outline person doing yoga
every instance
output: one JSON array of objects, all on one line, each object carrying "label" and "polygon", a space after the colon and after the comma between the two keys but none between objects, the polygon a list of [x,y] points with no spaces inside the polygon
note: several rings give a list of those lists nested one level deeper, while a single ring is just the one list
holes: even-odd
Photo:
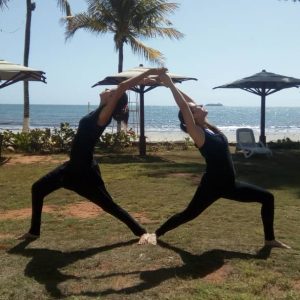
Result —
[{"label": "person doing yoga", "polygon": [[[28,232],[18,238],[21,239],[37,239],[40,235],[41,221],[41,217],[44,199],[47,195],[60,188],[65,188],[71,190],[88,199],[119,220],[127,225],[132,232],[137,236],[142,237],[146,235],[146,230],[123,209],[115,203],[105,187],[98,164],[93,157],[94,148],[99,138],[113,118],[120,121],[128,121],[128,99],[125,91],[138,84],[145,84],[153,80],[149,76],[157,76],[167,71],[163,68],[149,69],[137,76],[126,80],[121,83],[114,89],[107,89],[100,94],[100,104],[98,108],[82,118],[79,123],[78,129],[73,141],[69,160],[58,167],[41,178],[32,185],[32,207],[31,226]],[[143,237],[140,242],[143,243]]]},{"label": "person doing yoga", "polygon": [[206,162],[206,170],[193,198],[187,207],[183,211],[172,216],[156,230],[154,234],[149,234],[147,242],[151,244],[156,244],[156,238],[162,236],[167,232],[195,218],[218,199],[222,197],[232,200],[243,202],[259,202],[261,205],[261,216],[263,225],[265,242],[265,246],[288,248],[290,247],[275,239],[273,224],[274,218],[274,198],[273,194],[257,186],[235,180],[235,172],[226,137],[218,128],[209,123],[207,116],[208,113],[202,105],[197,105],[189,96],[177,89],[171,79],[166,73],[159,77],[160,82],[170,89],[179,108],[179,117],[181,129],[190,135]]}]

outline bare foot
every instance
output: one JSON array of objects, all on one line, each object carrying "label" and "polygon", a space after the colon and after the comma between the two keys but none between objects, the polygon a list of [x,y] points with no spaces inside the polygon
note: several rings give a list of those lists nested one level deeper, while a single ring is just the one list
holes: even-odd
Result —
[{"label": "bare foot", "polygon": [[277,247],[287,249],[291,249],[291,247],[279,241],[275,240],[266,240],[265,242],[265,246],[272,247]]},{"label": "bare foot", "polygon": [[30,233],[26,233],[22,235],[17,238],[17,240],[34,240],[39,238],[39,235],[35,235]]},{"label": "bare foot", "polygon": [[148,243],[153,245],[157,245],[157,237],[155,233],[151,233],[153,234],[149,234],[147,238]]},{"label": "bare foot", "polygon": [[148,233],[144,233],[140,238],[138,242],[139,245],[143,245],[148,243],[148,239],[147,241],[149,235],[151,234]]}]

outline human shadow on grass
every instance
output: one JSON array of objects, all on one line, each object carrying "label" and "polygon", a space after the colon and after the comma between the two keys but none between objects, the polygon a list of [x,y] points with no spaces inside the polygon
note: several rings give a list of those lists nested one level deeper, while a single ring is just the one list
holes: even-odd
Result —
[{"label": "human shadow on grass", "polygon": [[191,278],[195,279],[204,277],[215,272],[223,266],[227,260],[242,259],[242,260],[259,259],[267,259],[270,255],[271,251],[271,247],[263,247],[255,254],[246,253],[219,249],[210,250],[198,255],[193,254],[178,247],[174,246],[162,241],[158,241],[158,244],[162,247],[177,253],[181,258],[183,265],[171,267],[165,267],[154,270],[144,271],[138,271],[114,273],[96,277],[97,279],[101,279],[118,276],[122,276],[139,275],[142,282],[130,287],[128,287],[121,289],[109,289],[97,292],[86,292],[79,294],[82,295],[91,297],[121,294],[125,294],[125,295],[137,293],[154,288],[164,282],[173,278],[180,278],[184,280]]},{"label": "human shadow on grass", "polygon": [[203,174],[204,173],[206,168],[205,164],[185,162],[186,163],[171,163],[146,165],[145,167],[146,171],[144,171],[149,177],[162,178],[168,177],[171,176],[176,176],[189,179],[190,178],[198,178],[198,184],[200,181],[200,179]]},{"label": "human shadow on grass", "polygon": [[61,273],[60,269],[65,267],[75,262],[92,256],[96,254],[117,248],[131,245],[135,243],[137,239],[132,239],[132,240],[88,249],[68,252],[64,252],[57,250],[38,248],[25,248],[32,242],[27,240],[21,242],[11,249],[7,251],[9,253],[31,258],[31,259],[26,266],[24,272],[25,276],[35,279],[39,283],[45,286],[46,289],[50,296],[61,299],[65,296],[58,287],[58,285],[70,279],[82,279],[78,276]]},{"label": "human shadow on grass", "polygon": [[99,163],[115,164],[130,163],[155,163],[153,162],[160,163],[171,162],[170,160],[163,158],[159,156],[150,156],[152,155],[143,156],[124,154],[103,154],[105,155],[94,154],[94,159]]},{"label": "human shadow on grass", "polygon": [[[271,158],[255,157],[250,159],[246,159],[237,155],[233,155],[234,162],[238,175],[238,179],[248,181],[262,186],[268,189],[285,189],[288,187],[298,190],[298,195],[300,195],[300,182],[298,174],[298,171],[300,167],[300,152],[285,151],[275,153]],[[262,172],[258,172],[259,169]]]}]

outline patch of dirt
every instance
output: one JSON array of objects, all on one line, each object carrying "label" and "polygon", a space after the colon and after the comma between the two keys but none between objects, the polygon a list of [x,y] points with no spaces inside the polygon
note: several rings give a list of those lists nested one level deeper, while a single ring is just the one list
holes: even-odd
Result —
[{"label": "patch of dirt", "polygon": [[[27,217],[31,216],[31,208],[22,208],[24,209],[10,210],[4,212],[0,212],[0,218],[1,220],[14,219],[20,219],[29,218]],[[48,205],[44,205],[43,210],[43,212],[52,212],[56,209],[54,208],[58,209],[58,207],[53,205],[53,206]]]},{"label": "patch of dirt", "polygon": [[[59,214],[64,216],[68,216],[82,218],[92,218],[97,216],[101,214],[103,210],[94,204],[90,202],[78,202],[80,203],[71,204],[63,206],[53,205],[43,205],[43,213],[54,213]],[[22,208],[24,209],[10,210],[4,212],[0,212],[0,220],[15,219],[20,219],[29,218],[31,215],[31,208]]]},{"label": "patch of dirt", "polygon": [[94,267],[98,270],[103,273],[109,273],[113,268],[113,264],[111,262],[107,261],[99,261],[97,265]]},{"label": "patch of dirt", "polygon": [[285,299],[283,290],[280,289],[280,287],[275,285],[276,286],[270,285],[272,286],[267,286],[266,289],[267,289],[266,292],[266,298],[269,299]]},{"label": "patch of dirt", "polygon": [[4,234],[0,233],[0,241],[2,239],[11,238],[14,236],[11,234]]},{"label": "patch of dirt", "polygon": [[[0,233],[0,240],[11,239],[15,237],[11,234],[8,234]],[[0,251],[3,250],[7,250],[9,249],[9,245],[7,244],[0,243]]]},{"label": "patch of dirt", "polygon": [[77,202],[79,203],[71,204],[67,205],[63,207],[61,213],[65,216],[69,216],[81,218],[92,218],[97,216],[104,212],[103,211],[102,209],[96,205],[90,202]]},{"label": "patch of dirt", "polygon": [[131,215],[141,223],[144,224],[153,224],[157,222],[155,221],[150,219],[144,214],[146,213],[134,213]]},{"label": "patch of dirt", "polygon": [[233,268],[229,265],[228,264],[224,264],[223,266],[214,272],[209,274],[204,277],[204,280],[210,283],[223,283],[228,275],[232,272]]},{"label": "patch of dirt", "polygon": [[[49,213],[56,214],[61,216],[81,218],[93,218],[98,216],[103,213],[103,210],[92,202],[87,201],[85,202],[78,202],[73,204],[69,204],[64,206],[52,205],[43,205],[43,213]],[[30,218],[31,214],[31,208],[23,208],[23,209],[0,211],[0,220],[17,219],[21,219]],[[140,222],[144,224],[151,224],[156,222],[147,218],[145,213],[132,213],[133,217],[137,219]]]},{"label": "patch of dirt", "polygon": [[296,290],[300,292],[300,279],[298,280],[296,280],[293,285]]},{"label": "patch of dirt", "polygon": [[0,244],[0,250],[6,250],[10,247],[9,246],[4,244]]},{"label": "patch of dirt", "polygon": [[120,290],[128,288],[130,288],[132,284],[134,281],[129,279],[128,276],[122,275],[117,275],[119,276],[115,276],[111,281],[112,285],[112,288],[116,290]]},{"label": "patch of dirt", "polygon": [[179,177],[184,178],[191,179],[193,183],[198,184],[199,184],[200,181],[202,176],[194,174],[188,173],[172,173],[167,176],[174,177]]},{"label": "patch of dirt", "polygon": [[168,175],[171,177],[192,177],[192,174],[188,173],[172,173]]},{"label": "patch of dirt", "polygon": [[49,162],[60,163],[61,161],[52,157],[51,155],[30,155],[14,154],[13,156],[9,157],[6,161],[4,165],[9,165],[24,164],[28,164]]}]

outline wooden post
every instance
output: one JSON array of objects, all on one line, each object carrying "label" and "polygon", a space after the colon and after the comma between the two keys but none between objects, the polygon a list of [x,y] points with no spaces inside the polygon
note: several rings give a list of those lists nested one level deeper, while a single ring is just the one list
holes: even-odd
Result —
[{"label": "wooden post", "polygon": [[262,90],[261,99],[261,117],[260,132],[260,136],[259,140],[265,145],[266,145],[265,126],[265,101],[266,97],[265,86]]},{"label": "wooden post", "polygon": [[145,86],[141,85],[143,86],[140,86],[140,128],[139,147],[139,152],[140,156],[145,156],[146,154],[146,140],[145,133],[144,110],[144,90]]}]

